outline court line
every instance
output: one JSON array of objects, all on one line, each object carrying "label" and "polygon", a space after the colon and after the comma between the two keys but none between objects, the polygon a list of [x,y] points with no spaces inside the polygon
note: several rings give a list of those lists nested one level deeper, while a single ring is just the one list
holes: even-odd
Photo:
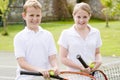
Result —
[{"label": "court line", "polygon": [[4,65],[0,65],[0,68],[17,68],[17,66],[12,66]]},{"label": "court line", "polygon": [[[15,77],[13,76],[0,76],[0,80],[15,80]],[[14,69],[18,67],[16,66],[4,65],[0,65],[0,69],[6,68],[6,69],[8,68],[11,69],[9,68]]]},{"label": "court line", "polygon": [[6,79],[11,80],[9,79],[15,80],[15,77],[10,77],[4,76],[0,76],[0,79]]}]

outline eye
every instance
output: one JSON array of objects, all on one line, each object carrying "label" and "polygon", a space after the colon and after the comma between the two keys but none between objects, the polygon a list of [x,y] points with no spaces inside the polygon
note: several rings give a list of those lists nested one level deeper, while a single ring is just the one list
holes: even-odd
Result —
[{"label": "eye", "polygon": [[83,18],[89,18],[87,16],[83,16]]},{"label": "eye", "polygon": [[79,16],[77,16],[77,18],[82,18]]},{"label": "eye", "polygon": [[40,17],[40,15],[35,15],[38,17]]},{"label": "eye", "polygon": [[32,17],[35,16],[31,14],[30,16]]}]

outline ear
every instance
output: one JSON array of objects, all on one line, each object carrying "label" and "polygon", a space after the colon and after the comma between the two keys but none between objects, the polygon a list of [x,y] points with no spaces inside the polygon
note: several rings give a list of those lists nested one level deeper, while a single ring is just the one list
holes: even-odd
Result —
[{"label": "ear", "polygon": [[72,17],[74,17],[74,14],[72,12]]},{"label": "ear", "polygon": [[22,14],[22,18],[25,20],[26,15],[24,11]]},{"label": "ear", "polygon": [[91,13],[89,16],[88,22],[89,21],[91,17]]},{"label": "ear", "polygon": [[90,13],[90,19],[92,15]]},{"label": "ear", "polygon": [[72,13],[73,18],[75,14]]}]

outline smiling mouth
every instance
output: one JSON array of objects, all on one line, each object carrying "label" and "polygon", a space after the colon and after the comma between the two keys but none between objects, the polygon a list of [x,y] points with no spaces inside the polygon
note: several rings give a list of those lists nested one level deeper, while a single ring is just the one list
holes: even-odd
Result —
[{"label": "smiling mouth", "polygon": [[31,24],[35,24],[34,25],[39,23],[37,22],[31,22]]},{"label": "smiling mouth", "polygon": [[84,25],[86,23],[77,23],[80,25]]}]

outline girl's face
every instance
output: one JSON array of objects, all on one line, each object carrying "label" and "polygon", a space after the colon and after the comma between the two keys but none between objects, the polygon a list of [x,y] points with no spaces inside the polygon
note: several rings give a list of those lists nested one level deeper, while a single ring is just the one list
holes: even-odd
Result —
[{"label": "girl's face", "polygon": [[41,10],[39,9],[37,9],[33,7],[28,7],[26,11],[27,12],[22,14],[23,18],[26,22],[26,24],[28,28],[33,30],[38,28],[39,25],[41,21],[42,13],[41,15]]},{"label": "girl's face", "polygon": [[90,14],[89,14],[85,11],[81,9],[73,15],[74,21],[77,27],[81,27],[82,28],[86,27],[88,23],[90,18]]}]

